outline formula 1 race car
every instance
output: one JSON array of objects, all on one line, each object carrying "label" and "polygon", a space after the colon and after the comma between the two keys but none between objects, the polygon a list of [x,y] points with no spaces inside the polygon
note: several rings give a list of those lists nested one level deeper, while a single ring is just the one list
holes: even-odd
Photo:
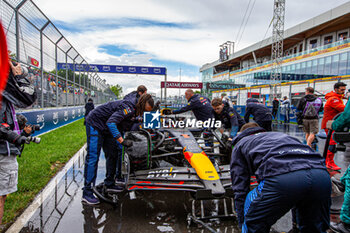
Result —
[{"label": "formula 1 race car", "polygon": [[[142,190],[146,191],[153,190],[175,190],[192,192],[194,197],[198,200],[203,199],[212,199],[230,195],[231,189],[229,188],[231,185],[229,169],[229,165],[222,165],[222,161],[225,161],[227,154],[214,153],[214,145],[201,147],[196,139],[190,130],[186,129],[164,129],[155,131],[154,134],[150,134],[146,131],[134,132],[130,132],[127,137],[132,137],[135,143],[140,137],[147,140],[147,157],[142,161],[134,157],[140,155],[139,151],[135,151],[135,147],[128,148],[124,154],[124,174],[126,178],[127,190]],[[145,140],[139,140],[143,145]],[[206,144],[213,144],[207,141]]]},{"label": "formula 1 race car", "polygon": [[[210,218],[234,218],[233,193],[231,186],[230,167],[229,162],[231,154],[230,148],[226,148],[225,144],[214,130],[192,129],[163,128],[150,131],[142,129],[138,131],[127,132],[124,138],[133,140],[133,146],[128,148],[123,148],[122,169],[123,182],[115,182],[119,185],[123,186],[124,190],[118,193],[106,192],[102,183],[93,188],[96,195],[103,201],[114,204],[121,202],[123,197],[128,196],[131,198],[146,192],[165,191],[171,191],[188,192],[192,200],[192,208],[188,221],[196,222]],[[203,204],[203,200],[220,200],[222,213],[215,216],[204,216]],[[211,135],[209,138],[203,138],[203,133]],[[195,210],[196,207],[201,208],[200,212]]]}]

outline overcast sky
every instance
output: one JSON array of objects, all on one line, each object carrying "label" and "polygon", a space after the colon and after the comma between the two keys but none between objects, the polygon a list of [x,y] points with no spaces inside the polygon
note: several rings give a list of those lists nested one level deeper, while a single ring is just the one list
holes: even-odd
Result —
[{"label": "overcast sky", "polygon": [[[272,18],[273,6],[273,0],[128,0],[63,0],[57,1],[33,0],[44,13],[48,16],[86,60],[91,64],[132,65],[149,66],[165,66],[168,70],[168,80],[178,81],[181,67],[181,81],[200,81],[199,68],[204,64],[217,60],[219,55],[219,45],[226,41],[236,41],[236,51],[246,47],[263,39]],[[345,0],[286,0],[285,30],[289,28],[346,2]],[[99,74],[110,84],[121,84],[125,94],[135,89],[137,85],[145,84],[151,92],[160,93],[160,82],[164,77],[152,76],[145,76],[111,75]],[[237,35],[249,2],[253,6],[250,16],[242,34]],[[271,27],[266,35],[271,37]],[[179,94],[174,89],[170,94]]]}]

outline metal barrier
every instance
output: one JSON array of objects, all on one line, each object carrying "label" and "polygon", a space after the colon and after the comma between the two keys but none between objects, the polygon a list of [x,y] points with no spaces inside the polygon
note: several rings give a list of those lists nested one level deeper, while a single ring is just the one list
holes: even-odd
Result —
[{"label": "metal barrier", "polygon": [[88,98],[92,98],[96,104],[101,103],[114,99],[115,95],[111,91],[105,81],[100,78],[97,73],[91,70],[87,70],[76,72],[65,70],[57,71],[57,63],[71,63],[89,66],[87,62],[40,9],[30,0],[0,0],[0,19],[4,27],[7,38],[8,46],[12,57],[24,66],[28,67],[30,80],[35,86],[38,96],[37,102],[33,104],[32,108],[41,108],[65,106],[76,106],[84,104]]}]

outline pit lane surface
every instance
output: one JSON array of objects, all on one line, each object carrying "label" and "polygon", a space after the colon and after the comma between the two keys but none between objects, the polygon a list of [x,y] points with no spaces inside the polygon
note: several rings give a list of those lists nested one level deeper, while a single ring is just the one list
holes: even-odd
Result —
[{"label": "pit lane surface", "polygon": [[[63,232],[67,233],[72,232],[137,232],[209,232],[200,226],[187,227],[187,214],[186,203],[189,197],[184,193],[173,193],[171,192],[153,193],[143,198],[130,201],[127,197],[121,206],[114,208],[110,205],[106,204],[101,204],[95,207],[88,206],[81,203],[83,180],[83,164],[81,162],[70,169],[67,172],[59,182],[49,197],[44,200],[42,205],[36,210],[28,222],[26,222],[20,232],[43,232],[47,233],[56,232]],[[287,133],[302,140],[303,136],[301,129],[294,125],[287,126],[281,125],[275,125],[273,130]],[[240,232],[236,222],[232,221],[226,221],[219,224],[213,224],[211,227],[220,232]],[[288,232],[291,228],[291,214],[289,213],[277,222],[273,228],[274,232]],[[344,172],[350,162],[349,151],[344,153],[339,151],[336,157],[336,163],[342,167],[342,172]],[[104,178],[105,166],[105,160],[103,155],[101,155],[98,171],[97,183],[101,182]],[[319,139],[319,151],[323,151],[324,140]],[[339,221],[339,216],[333,214],[331,217],[332,221]]]}]

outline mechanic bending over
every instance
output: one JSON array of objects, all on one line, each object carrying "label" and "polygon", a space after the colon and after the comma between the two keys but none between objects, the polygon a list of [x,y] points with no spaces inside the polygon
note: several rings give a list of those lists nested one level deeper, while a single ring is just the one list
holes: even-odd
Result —
[{"label": "mechanic bending over", "polygon": [[173,114],[178,114],[192,110],[197,120],[204,121],[205,121],[211,118],[214,118],[214,113],[213,115],[212,107],[208,98],[194,93],[192,89],[188,89],[185,93],[185,97],[188,101],[188,102],[187,106],[177,110],[172,110],[164,113],[168,115]]},{"label": "mechanic bending over", "polygon": [[[324,160],[321,155],[313,150],[308,146],[303,144],[297,139],[288,135],[278,132],[267,132],[255,123],[248,123],[243,126],[239,135],[233,139],[233,148],[230,167],[232,183],[232,188],[234,192],[234,198],[239,226],[242,227],[242,232],[270,232],[270,228],[274,223],[291,209],[295,207],[297,215],[297,221],[299,229],[301,233],[308,233],[325,232],[329,228],[330,220],[331,188],[331,181],[325,165]],[[260,184],[250,192],[250,176],[255,175]]]},{"label": "mechanic bending over", "polygon": [[222,99],[218,98],[214,98],[211,103],[213,108],[215,119],[215,120],[219,120],[222,122],[223,128],[232,130],[230,132],[229,140],[230,140],[237,135],[237,133],[240,129],[245,123],[245,122],[242,118],[237,112],[234,108],[230,107],[227,103],[223,103]]},{"label": "mechanic bending over", "polygon": [[259,103],[258,99],[251,98],[246,101],[246,112],[244,118],[244,119],[248,124],[250,115],[253,115],[253,119],[256,123],[267,131],[272,131],[271,125],[272,123],[272,114],[270,110],[264,105]]},{"label": "mechanic bending over", "polygon": [[123,140],[122,134],[126,131],[130,130],[134,122],[131,120],[137,116],[142,116],[144,111],[151,111],[154,105],[154,102],[150,94],[142,94],[136,105],[129,99],[119,100],[101,105],[94,109],[88,116],[86,120],[87,146],[87,155],[85,160],[83,197],[82,201],[91,204],[98,204],[99,200],[93,195],[92,187],[95,183],[100,152],[102,146],[106,159],[106,176],[104,183],[108,191],[120,191],[122,188],[115,185],[115,177],[120,178],[120,168],[119,170],[122,150],[122,146],[132,146],[132,142],[128,140]]},{"label": "mechanic bending over", "polygon": [[138,100],[142,94],[147,94],[147,88],[143,85],[139,85],[141,86],[138,86],[136,91],[133,91],[125,96],[123,99],[126,100],[128,100],[136,105],[136,104]]}]

